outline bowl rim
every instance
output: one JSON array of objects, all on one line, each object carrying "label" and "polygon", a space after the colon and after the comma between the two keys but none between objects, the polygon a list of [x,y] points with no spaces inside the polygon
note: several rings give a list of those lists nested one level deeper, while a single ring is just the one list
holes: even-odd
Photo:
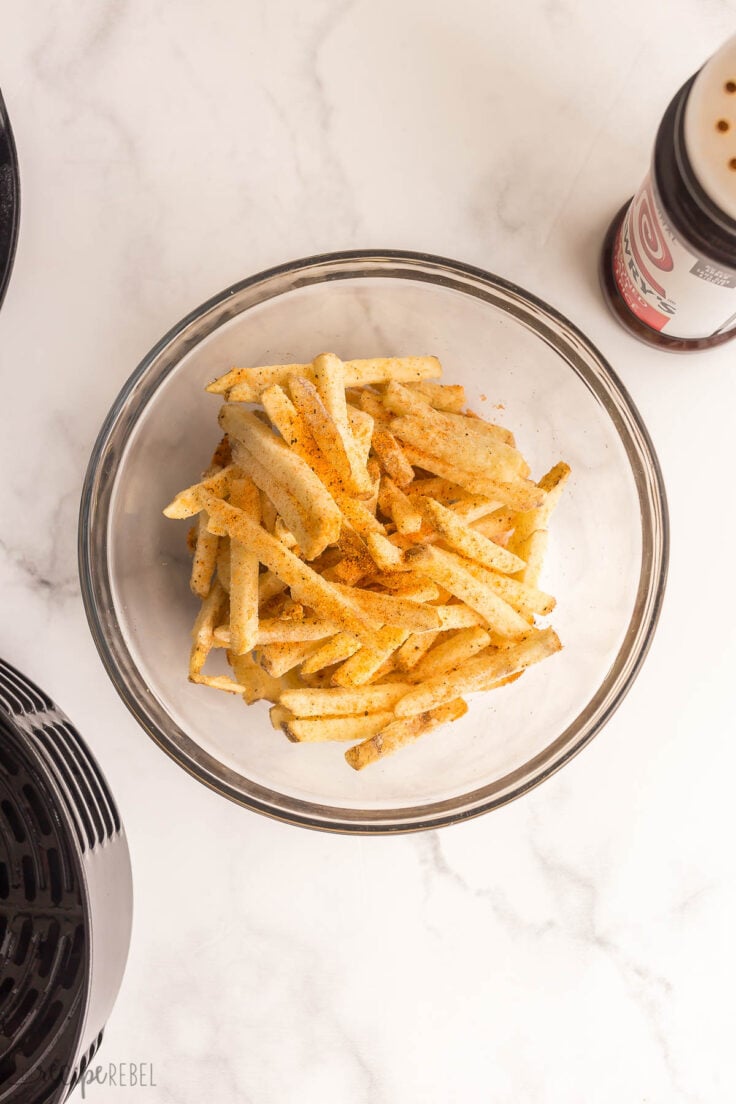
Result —
[{"label": "bowl rim", "polygon": [[[664,477],[648,431],[625,385],[591,340],[563,314],[517,284],[475,266],[428,253],[393,249],[357,249],[306,256],[259,272],[225,288],[185,315],[150,349],[122,387],[101,426],[88,463],[81,496],[78,532],[78,563],[83,604],[94,643],[116,691],[139,724],[176,763],[215,792],[268,817],[304,827],[347,834],[396,834],[431,829],[467,820],[509,803],[543,782],[573,758],[598,734],[619,706],[635,681],[652,643],[663,604],[669,562],[669,520]],[[125,417],[128,404],[159,357],[187,329],[241,293],[286,278],[293,282],[235,313],[243,314],[256,305],[305,285],[359,277],[399,278],[386,271],[357,271],[355,266],[381,264],[405,267],[407,277],[470,293],[493,304],[493,291],[520,302],[520,310],[531,308],[563,332],[556,338],[552,328],[540,334],[538,321],[532,332],[556,351],[593,393],[611,418],[627,454],[641,507],[642,547],[639,583],[628,630],[606,676],[573,721],[546,748],[511,773],[481,789],[421,806],[382,810],[355,810],[282,795],[253,783],[267,798],[244,793],[221,777],[229,769],[207,753],[188,759],[168,734],[151,717],[117,661],[116,649],[124,651],[130,665],[137,671],[116,618],[116,648],[108,638],[103,613],[114,614],[107,548],[109,509],[117,474],[116,460],[148,402],[175,367],[174,363],[162,371],[134,418],[127,420],[123,439],[112,449],[112,437]],[[193,346],[235,315],[226,313],[196,336]],[[295,283],[296,277],[327,268],[333,272]],[[104,555],[96,561],[94,539],[102,533]],[[217,762],[222,772],[212,773],[201,760]],[[591,715],[576,739],[570,739],[587,713]],[[198,746],[167,718],[193,747]],[[506,303],[503,309],[520,321]],[[420,269],[433,270],[422,278]]]}]

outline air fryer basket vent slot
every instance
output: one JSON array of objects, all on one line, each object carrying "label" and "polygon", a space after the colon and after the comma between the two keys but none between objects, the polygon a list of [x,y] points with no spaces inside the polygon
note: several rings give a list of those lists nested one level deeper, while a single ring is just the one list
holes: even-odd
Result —
[{"label": "air fryer basket vent slot", "polygon": [[[0,1098],[17,1104],[37,1104],[56,1098],[62,1089],[63,1075],[54,1088],[48,1073],[55,1058],[60,1071],[63,1063],[55,1049],[65,1043],[67,1064],[83,1008],[86,982],[86,942],[81,890],[73,856],[74,838],[54,810],[54,799],[30,755],[31,741],[23,748],[21,732],[8,727],[0,711],[0,854],[0,963]],[[37,702],[47,715],[47,706],[39,696]]]},{"label": "air fryer basket vent slot", "polygon": [[35,731],[36,739],[46,752],[64,784],[64,794],[67,800],[67,804],[76,826],[79,845],[82,851],[94,847],[97,839],[91,817],[84,798],[79,790],[73,774],[64,755],[60,753],[53,731],[44,726]]},{"label": "air fryer basket vent slot", "polygon": [[[97,909],[91,891],[93,881],[120,892],[120,910],[130,910],[127,849],[119,815],[106,783],[94,759],[73,726],[46,695],[0,659],[0,1101],[4,1104],[61,1104],[96,1053],[102,1039],[101,1022],[88,1022],[98,976],[104,978],[100,990],[109,1000],[116,992],[110,988],[122,971],[127,945],[119,938],[110,955],[106,942],[95,939]],[[92,946],[96,960],[108,958],[105,969],[91,973]]]}]

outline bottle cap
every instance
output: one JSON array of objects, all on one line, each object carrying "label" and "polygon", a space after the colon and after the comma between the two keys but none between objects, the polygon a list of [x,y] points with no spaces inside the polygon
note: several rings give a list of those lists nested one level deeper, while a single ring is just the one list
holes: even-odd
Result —
[{"label": "bottle cap", "polygon": [[731,219],[736,219],[736,36],[732,36],[705,64],[696,77],[689,94],[684,113],[684,140],[688,158],[697,181],[713,202]]}]

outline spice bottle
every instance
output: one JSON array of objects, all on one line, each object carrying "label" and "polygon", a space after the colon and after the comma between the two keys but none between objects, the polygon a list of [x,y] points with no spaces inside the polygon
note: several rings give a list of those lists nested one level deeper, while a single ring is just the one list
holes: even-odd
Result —
[{"label": "spice bottle", "polygon": [[605,298],[617,319],[635,336],[666,351],[687,351],[711,347],[736,337],[736,39],[735,35],[678,91],[665,113],[657,134],[650,171],[635,196],[616,215],[605,238],[600,265],[601,284]]}]

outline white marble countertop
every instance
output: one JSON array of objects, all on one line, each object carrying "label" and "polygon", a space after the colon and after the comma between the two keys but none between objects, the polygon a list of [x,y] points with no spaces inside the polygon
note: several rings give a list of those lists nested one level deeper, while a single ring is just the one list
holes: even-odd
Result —
[{"label": "white marble countertop", "polygon": [[[13,0],[3,4],[0,74],[22,161],[23,210],[19,253],[0,323],[2,382],[0,581],[0,652],[50,692],[90,741],[119,800],[132,848],[137,904],[129,967],[99,1061],[152,1063],[156,1088],[87,1087],[90,1102],[309,1104],[598,1104],[722,1102],[733,1097],[736,882],[731,803],[734,768],[733,470],[734,347],[680,359],[640,347],[608,317],[595,282],[596,253],[608,220],[644,174],[657,122],[674,90],[735,27],[734,0],[622,0],[616,7],[576,0],[456,0],[451,4],[422,0],[215,0],[205,4],[77,0],[28,4]],[[218,798],[167,761],[129,716],[103,672],[86,625],[75,568],[76,513],[84,468],[99,425],[122,383],[160,334],[203,299],[247,274],[313,252],[355,247],[392,247],[431,251],[497,271],[547,299],[584,329],[623,376],[652,432],[669,490],[673,539],[669,589],[658,635],[637,684],[604,732],[565,770],[510,807],[459,827],[401,839],[331,837],[270,822]]]}]

